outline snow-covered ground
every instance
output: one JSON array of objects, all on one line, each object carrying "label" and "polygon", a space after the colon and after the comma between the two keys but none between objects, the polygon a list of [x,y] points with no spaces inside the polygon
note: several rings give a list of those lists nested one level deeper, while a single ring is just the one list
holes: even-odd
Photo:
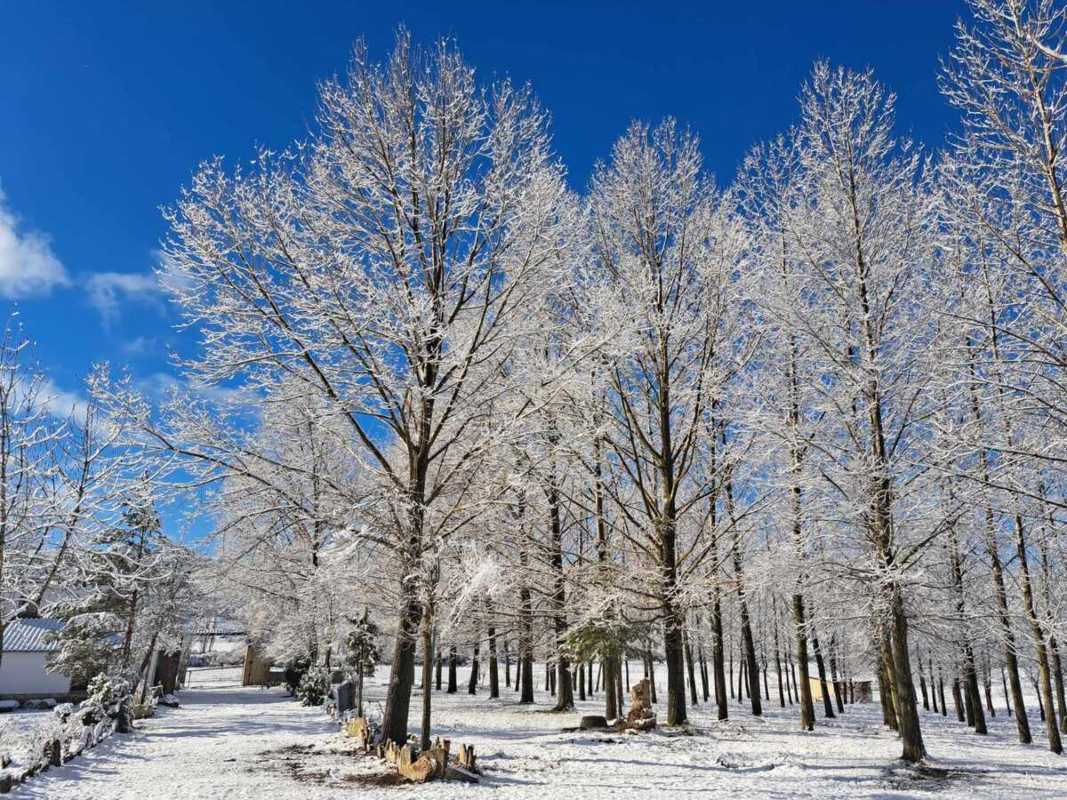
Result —
[{"label": "snow-covered ground", "polygon": [[[659,732],[634,736],[560,731],[576,725],[579,714],[601,712],[602,697],[583,703],[574,715],[547,712],[548,695],[537,693],[546,706],[517,707],[513,690],[504,689],[501,700],[489,701],[484,688],[472,699],[462,680],[460,694],[435,693],[435,734],[475,745],[485,777],[479,786],[439,783],[417,787],[393,784],[376,761],[360,756],[318,710],[301,708],[280,690],[241,689],[238,670],[196,673],[193,687],[181,692],[183,707],[144,722],[141,733],[114,737],[72,764],[42,774],[15,792],[14,797],[56,800],[132,800],[143,797],[206,800],[422,797],[444,800],[452,798],[599,798],[631,796],[639,790],[642,797],[789,798],[988,798],[1009,799],[1067,798],[1067,758],[1053,756],[1042,747],[1043,725],[1034,718],[1035,746],[1024,747],[1014,742],[1014,726],[1002,711],[992,721],[989,737],[977,737],[955,720],[924,712],[924,732],[931,757],[928,770],[905,769],[896,759],[900,749],[894,736],[881,728],[877,704],[850,707],[842,719],[820,722],[815,733],[797,732],[795,709],[780,710],[773,699],[763,720],[755,720],[735,703],[735,719],[719,724],[706,704],[692,710],[695,736]],[[384,667],[369,690],[374,707],[383,698]],[[417,725],[417,697],[412,709],[412,726]]]},{"label": "snow-covered ground", "polygon": [[53,734],[58,731],[59,725],[54,713],[50,710],[36,710],[20,709],[15,711],[0,714],[0,753],[7,753],[12,759],[13,765],[23,765],[30,761],[30,754],[41,746],[47,734]]}]

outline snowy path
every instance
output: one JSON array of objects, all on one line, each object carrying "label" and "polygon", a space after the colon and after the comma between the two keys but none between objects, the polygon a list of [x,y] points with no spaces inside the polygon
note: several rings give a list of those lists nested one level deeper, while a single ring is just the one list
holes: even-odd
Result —
[{"label": "snowy path", "polygon": [[[707,704],[691,710],[698,736],[651,734],[636,737],[560,732],[577,723],[577,714],[552,714],[543,707],[517,707],[513,691],[505,688],[503,699],[434,692],[436,733],[475,745],[487,776],[479,787],[439,782],[421,787],[382,785],[380,763],[337,750],[350,745],[317,709],[303,709],[279,690],[250,690],[231,684],[182,691],[182,707],[145,722],[139,734],[115,737],[66,767],[49,771],[17,790],[13,797],[46,800],[290,800],[362,800],[366,798],[579,800],[641,796],[645,798],[827,798],[879,800],[898,798],[953,800],[1067,798],[1067,758],[1052,756],[1039,745],[1024,748],[1013,741],[1013,726],[1003,714],[991,721],[991,736],[977,738],[954,720],[924,711],[922,724],[936,773],[919,774],[899,768],[897,739],[880,725],[877,705],[852,706],[844,719],[820,720],[815,734],[797,732],[794,709],[768,708],[764,720],[755,720],[732,702],[735,719],[723,724],[712,719]],[[382,699],[382,685],[369,687],[372,708]],[[585,714],[599,710],[600,700],[579,704]]]},{"label": "snowy path", "polygon": [[116,800],[225,798],[235,800],[269,796],[277,799],[295,796],[293,782],[280,774],[255,775],[260,753],[288,746],[337,731],[318,710],[301,708],[280,690],[245,689],[227,684],[181,691],[181,709],[161,709],[159,716],[143,722],[143,730],[128,736],[117,735],[67,765],[39,775],[15,791],[11,797],[56,800]]}]

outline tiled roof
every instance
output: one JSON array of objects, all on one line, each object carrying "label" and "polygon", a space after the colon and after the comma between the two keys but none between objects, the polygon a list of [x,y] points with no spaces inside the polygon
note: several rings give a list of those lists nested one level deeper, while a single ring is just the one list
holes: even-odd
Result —
[{"label": "tiled roof", "polygon": [[15,619],[4,629],[3,640],[3,652],[50,652],[57,649],[57,645],[50,634],[60,631],[64,626],[62,620],[42,618],[32,619]]}]

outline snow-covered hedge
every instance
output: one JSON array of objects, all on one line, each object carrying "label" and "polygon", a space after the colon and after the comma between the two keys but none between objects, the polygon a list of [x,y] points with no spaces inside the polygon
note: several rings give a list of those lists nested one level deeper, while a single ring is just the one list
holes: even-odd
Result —
[{"label": "snow-covered hedge", "polygon": [[130,728],[130,713],[131,697],[128,684],[122,680],[112,680],[100,675],[89,683],[87,698],[77,708],[68,703],[56,706],[52,714],[17,732],[6,732],[0,744],[0,793],[7,793],[15,786],[52,766],[58,766],[108,738],[115,732],[128,732]]}]

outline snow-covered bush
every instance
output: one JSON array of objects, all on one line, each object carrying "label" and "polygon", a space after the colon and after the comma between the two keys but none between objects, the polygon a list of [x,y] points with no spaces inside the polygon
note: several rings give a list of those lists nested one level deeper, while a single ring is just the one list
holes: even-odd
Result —
[{"label": "snow-covered bush", "polygon": [[296,695],[299,686],[310,667],[310,660],[305,656],[300,656],[292,659],[286,663],[284,674],[284,678],[287,690],[290,695]]},{"label": "snow-covered bush", "polygon": [[128,722],[131,699],[131,690],[128,682],[120,678],[112,678],[100,673],[90,681],[87,690],[87,696],[80,706],[79,714],[84,725],[91,725],[107,719],[115,719],[119,730],[124,730]]},{"label": "snow-covered bush", "polygon": [[328,672],[322,668],[317,666],[308,670],[303,676],[296,690],[296,696],[304,706],[321,706],[328,695],[330,684],[330,677]]}]

